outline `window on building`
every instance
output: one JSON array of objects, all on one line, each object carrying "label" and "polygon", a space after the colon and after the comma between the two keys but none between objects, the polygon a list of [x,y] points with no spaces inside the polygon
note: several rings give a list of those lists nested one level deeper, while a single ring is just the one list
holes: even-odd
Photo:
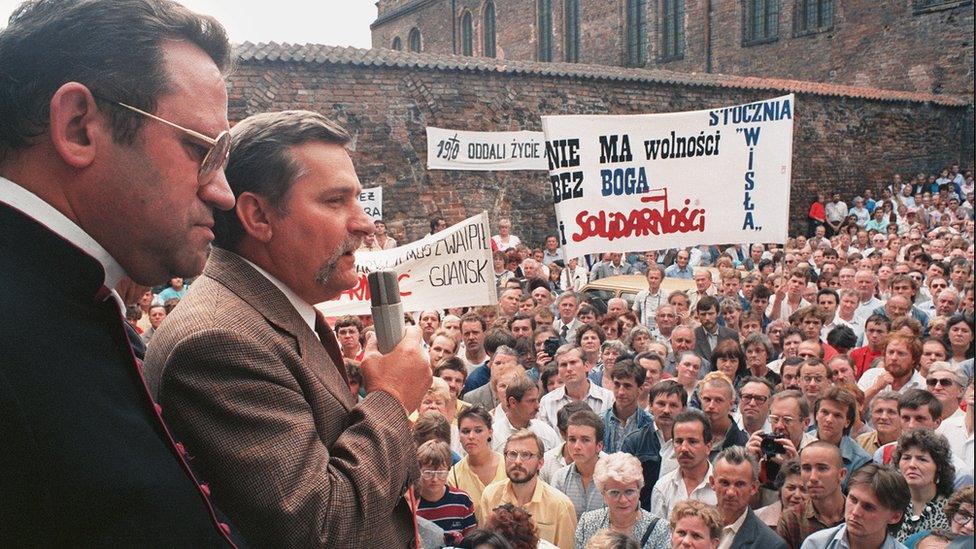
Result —
[{"label": "window on building", "polygon": [[488,57],[496,57],[496,32],[495,9],[493,1],[487,1],[484,7],[484,20],[483,31],[484,55]]},{"label": "window on building", "polygon": [[683,58],[684,50],[684,0],[662,0],[662,14],[660,26],[661,47],[660,52],[661,61],[669,61]]},{"label": "window on building", "polygon": [[552,13],[551,0],[537,0],[538,14],[538,61],[552,61]]},{"label": "window on building", "polygon": [[745,0],[743,14],[743,45],[751,45],[771,42],[778,39],[779,0]]},{"label": "window on building", "polygon": [[579,0],[565,0],[565,61],[570,62],[579,62],[580,40],[580,4]]},{"label": "window on building", "polygon": [[402,42],[400,38],[398,37],[394,37],[392,41],[391,48],[396,51],[402,51]]},{"label": "window on building", "polygon": [[422,44],[421,33],[419,29],[415,27],[410,30],[408,38],[409,46],[410,51],[415,52],[421,52],[422,48]]},{"label": "window on building", "polygon": [[627,62],[627,66],[637,67],[644,66],[646,62],[645,52],[646,48],[645,0],[627,0],[626,5],[626,30],[627,42],[626,46]]},{"label": "window on building", "polygon": [[462,13],[461,24],[461,34],[462,54],[466,56],[473,56],[473,28],[472,17],[470,11],[466,10]]},{"label": "window on building", "polygon": [[914,10],[916,14],[938,11],[968,5],[972,3],[972,0],[914,0]]},{"label": "window on building", "polygon": [[833,0],[796,0],[796,11],[794,19],[795,31],[797,35],[809,34],[827,31],[831,29],[833,25],[834,4]]}]

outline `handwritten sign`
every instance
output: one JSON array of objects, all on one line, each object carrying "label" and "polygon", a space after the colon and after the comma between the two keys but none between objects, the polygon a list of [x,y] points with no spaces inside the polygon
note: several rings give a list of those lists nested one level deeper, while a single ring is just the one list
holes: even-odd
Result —
[{"label": "handwritten sign", "polygon": [[444,129],[433,127],[427,127],[427,149],[428,169],[479,171],[546,170],[544,137],[542,132],[521,131],[495,132],[480,132]]},{"label": "handwritten sign", "polygon": [[561,243],[568,258],[598,252],[621,252],[712,244],[766,243],[785,242],[787,236],[795,96],[790,95],[755,103],[693,112],[643,115],[599,116],[545,116],[541,118],[546,141],[549,178]]},{"label": "handwritten sign", "polygon": [[317,308],[327,316],[370,314],[370,298],[367,274],[375,270],[393,268],[397,273],[404,312],[454,307],[492,305],[497,303],[487,212],[483,212],[449,228],[414,242],[390,250],[356,251],[356,268],[360,278],[357,286],[340,294],[338,299],[318,304]]},{"label": "handwritten sign", "polygon": [[382,219],[382,187],[374,187],[376,188],[363,189],[359,196],[358,201],[363,208],[366,214],[374,220]]}]

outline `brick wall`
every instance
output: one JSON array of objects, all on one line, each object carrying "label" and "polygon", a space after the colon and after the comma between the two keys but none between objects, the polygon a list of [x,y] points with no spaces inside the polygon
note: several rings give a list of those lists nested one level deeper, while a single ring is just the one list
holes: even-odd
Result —
[{"label": "brick wall", "polygon": [[[752,101],[788,93],[781,88],[760,90],[710,85],[618,80],[574,74],[548,76],[523,66],[501,71],[419,67],[418,63],[438,65],[432,56],[397,54],[412,59],[413,66],[400,67],[353,61],[309,63],[260,60],[246,56],[229,80],[230,118],[235,121],[257,112],[295,108],[315,110],[339,121],[354,135],[354,159],[363,187],[384,187],[384,213],[392,229],[413,240],[428,232],[427,219],[439,214],[454,222],[486,209],[494,217],[511,216],[519,235],[537,244],[554,228],[554,214],[544,172],[466,172],[426,171],[426,126],[488,131],[540,129],[540,114],[625,114],[696,110]],[[972,111],[965,106],[947,106],[930,102],[888,101],[799,93],[797,99],[791,210],[792,230],[804,227],[806,211],[816,189],[839,190],[846,195],[869,184],[877,187],[894,172],[934,171],[952,161],[972,165]],[[357,56],[375,55],[374,50],[358,50]]]},{"label": "brick wall", "polygon": [[[974,8],[971,0],[948,0],[936,9],[916,10],[916,0],[834,0],[833,25],[825,32],[796,36],[794,32],[796,0],[779,0],[778,35],[774,42],[750,46],[742,46],[744,0],[684,0],[684,56],[679,60],[660,61],[662,0],[644,0],[646,28],[646,66],[684,72],[705,72],[794,79],[923,92],[960,94],[972,98],[974,91]],[[458,21],[465,8],[473,12],[476,29],[475,55],[482,55],[480,28],[483,0],[392,0],[381,2],[378,23],[373,25],[373,47],[389,47],[393,36],[400,36],[405,45],[409,28],[416,26],[423,32],[425,53],[461,53],[452,47],[452,4]],[[580,62],[621,66],[626,64],[626,0],[581,0]],[[536,0],[496,0],[498,58],[536,61],[538,37]],[[551,0],[553,15],[553,60],[564,60],[565,13],[564,0]],[[394,16],[401,9],[405,15]],[[410,6],[421,6],[412,12]]]}]

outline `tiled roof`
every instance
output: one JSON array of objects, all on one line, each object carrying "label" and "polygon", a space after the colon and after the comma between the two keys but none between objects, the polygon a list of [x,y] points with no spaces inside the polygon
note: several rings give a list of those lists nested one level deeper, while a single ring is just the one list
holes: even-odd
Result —
[{"label": "tiled roof", "polygon": [[234,47],[240,62],[292,63],[318,65],[328,64],[408,68],[564,77],[586,79],[712,87],[764,90],[867,99],[881,101],[931,103],[944,106],[963,107],[971,103],[971,98],[951,95],[911,92],[782,79],[698,73],[680,73],[663,70],[584,64],[524,61],[502,61],[490,58],[396,51],[387,49],[365,49],[314,44],[278,44],[273,42],[256,44],[246,42]]}]

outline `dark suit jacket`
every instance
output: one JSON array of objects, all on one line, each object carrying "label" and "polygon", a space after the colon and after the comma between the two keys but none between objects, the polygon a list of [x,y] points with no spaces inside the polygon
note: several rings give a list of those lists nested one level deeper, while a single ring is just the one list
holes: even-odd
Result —
[{"label": "dark suit jacket", "polygon": [[0,204],[0,276],[5,288],[0,294],[0,489],[0,547],[67,546],[215,547],[227,544],[208,501],[155,410],[137,369],[119,308],[113,300],[95,300],[95,295],[104,283],[102,264],[17,210]]},{"label": "dark suit jacket", "polygon": [[734,539],[731,546],[737,549],[788,549],[786,542],[774,531],[760,521],[751,509],[748,509],[746,518]]},{"label": "dark suit jacket", "polygon": [[646,510],[650,510],[650,504],[653,488],[659,477],[661,465],[660,443],[655,430],[655,426],[653,422],[626,436],[622,442],[620,451],[634,455],[641,463],[644,484],[640,493],[640,506]]},{"label": "dark suit jacket", "polygon": [[[694,352],[703,359],[711,360],[712,348],[709,344],[708,338],[702,326],[698,326],[694,331],[695,337],[695,343]],[[737,332],[726,327],[722,326],[718,326],[718,336],[717,343],[727,339],[733,339],[737,341],[739,337]]]},{"label": "dark suit jacket", "polygon": [[402,494],[418,475],[416,450],[407,416],[398,401],[386,392],[369,393],[358,405],[342,375],[340,350],[331,330],[321,343],[280,290],[237,255],[214,247],[203,275],[155,334],[147,352],[146,371],[173,426],[183,434],[197,465],[212,481],[213,494],[252,544],[271,547],[405,547],[413,538],[413,520]]}]

